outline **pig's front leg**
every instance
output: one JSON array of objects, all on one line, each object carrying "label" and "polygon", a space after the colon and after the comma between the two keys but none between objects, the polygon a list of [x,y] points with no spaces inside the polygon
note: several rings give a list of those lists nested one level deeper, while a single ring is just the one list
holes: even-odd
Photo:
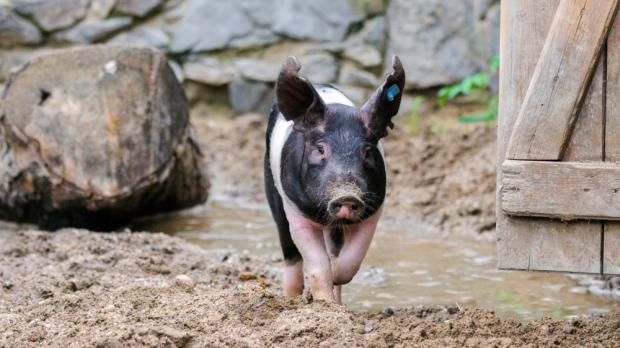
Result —
[{"label": "pig's front leg", "polygon": [[[331,228],[326,228],[323,232],[324,239],[329,258],[330,258],[330,264],[333,265],[342,247],[344,236],[344,232],[339,228],[335,229]],[[336,303],[342,304],[341,291],[341,285],[334,285],[333,292]],[[333,267],[332,269],[332,277],[333,275]]]},{"label": "pig's front leg", "polygon": [[296,212],[289,209],[285,209],[290,228],[291,236],[302,256],[303,264],[313,298],[333,302],[335,301],[333,290],[332,274],[330,262],[323,236],[323,232],[321,226],[307,219]]},{"label": "pig's front leg", "polygon": [[342,287],[341,285],[334,285],[333,290],[334,297],[337,304],[342,304],[342,299],[341,295]]},{"label": "pig's front leg", "polygon": [[349,283],[358,271],[370,245],[380,217],[382,209],[379,209],[375,214],[364,221],[360,223],[352,225],[346,225],[344,229],[344,244],[337,257],[332,259],[332,266],[333,284],[340,285]]}]

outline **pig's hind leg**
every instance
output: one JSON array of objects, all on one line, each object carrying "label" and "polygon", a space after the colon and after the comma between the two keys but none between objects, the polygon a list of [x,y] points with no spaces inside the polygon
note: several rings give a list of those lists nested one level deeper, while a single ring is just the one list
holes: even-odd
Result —
[{"label": "pig's hind leg", "polygon": [[265,167],[265,186],[267,199],[275,222],[278,230],[280,243],[285,263],[283,279],[283,290],[285,295],[293,297],[303,294],[304,285],[303,270],[303,264],[300,252],[295,245],[291,237],[288,221],[284,209],[282,199],[280,195],[275,187],[270,169],[268,165],[268,160],[266,160]]}]

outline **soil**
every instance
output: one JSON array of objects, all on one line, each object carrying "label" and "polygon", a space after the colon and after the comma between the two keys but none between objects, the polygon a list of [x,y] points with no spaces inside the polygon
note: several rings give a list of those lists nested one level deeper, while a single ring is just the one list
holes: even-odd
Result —
[{"label": "soil", "polygon": [[[99,234],[83,230],[67,229],[53,233],[30,230],[0,233],[0,347],[31,346],[120,347],[129,346],[230,346],[239,347],[288,346],[360,347],[449,346],[618,346],[620,341],[620,313],[561,321],[546,319],[525,323],[500,317],[491,311],[473,308],[441,307],[387,308],[381,312],[355,312],[338,305],[312,300],[309,296],[293,299],[283,297],[279,286],[281,259],[245,255],[215,255],[180,239],[162,234],[126,232]],[[404,220],[411,216],[421,218],[439,230],[455,233],[459,231],[489,232],[494,230],[495,130],[493,125],[461,126],[436,134],[425,128],[418,137],[411,137],[403,127],[395,129],[384,143],[390,175],[389,194],[385,209],[386,219]],[[248,115],[230,121],[194,120],[213,181],[213,197],[221,196],[263,202],[262,159],[264,148],[264,116]]]},{"label": "soil", "polygon": [[25,231],[8,235],[0,248],[0,347],[32,346],[121,347],[127,346],[248,347],[277,346],[369,347],[384,346],[396,347],[419,345],[434,347],[459,346],[471,347],[486,346],[617,346],[620,341],[620,314],[560,321],[546,319],[525,323],[500,318],[491,311],[453,307],[425,307],[402,309],[387,309],[380,313],[352,312],[341,306],[304,298],[290,299],[279,295],[276,267],[278,262],[243,256],[216,257],[180,239],[160,234],[134,233],[98,234],[82,230],[67,229],[55,233]]}]

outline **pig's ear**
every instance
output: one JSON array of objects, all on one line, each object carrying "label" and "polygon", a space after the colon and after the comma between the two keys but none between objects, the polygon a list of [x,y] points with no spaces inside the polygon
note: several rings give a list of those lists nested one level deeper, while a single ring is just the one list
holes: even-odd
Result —
[{"label": "pig's ear", "polygon": [[288,121],[294,121],[295,125],[294,128],[299,131],[309,130],[317,125],[323,120],[325,109],[324,103],[310,82],[298,75],[301,66],[295,57],[289,56],[283,66],[278,78],[276,85],[276,94],[277,104],[280,111]]},{"label": "pig's ear", "polygon": [[405,73],[400,60],[397,56],[393,56],[392,63],[393,70],[386,78],[383,84],[373,94],[363,106],[361,110],[367,127],[375,137],[380,138],[387,136],[387,127],[394,128],[391,118],[398,113],[405,82]]}]

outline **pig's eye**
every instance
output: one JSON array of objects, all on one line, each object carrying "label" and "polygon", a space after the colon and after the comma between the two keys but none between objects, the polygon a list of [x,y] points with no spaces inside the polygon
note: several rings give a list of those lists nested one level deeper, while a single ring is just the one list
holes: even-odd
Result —
[{"label": "pig's eye", "polygon": [[308,158],[310,164],[318,165],[321,164],[324,159],[325,159],[326,155],[325,156],[326,149],[325,145],[321,143],[317,143],[314,147],[310,153]]}]

